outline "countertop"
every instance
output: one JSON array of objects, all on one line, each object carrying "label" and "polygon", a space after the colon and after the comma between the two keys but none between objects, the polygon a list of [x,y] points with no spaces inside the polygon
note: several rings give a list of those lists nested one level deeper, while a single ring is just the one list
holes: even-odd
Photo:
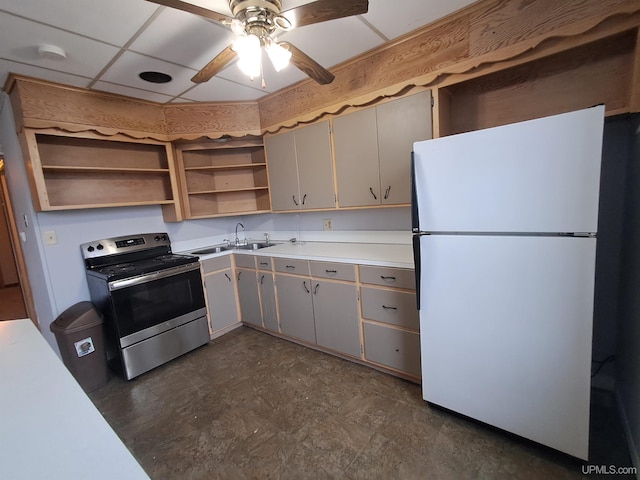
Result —
[{"label": "countertop", "polygon": [[51,479],[149,479],[147,475],[105,420],[29,319],[0,321],[0,382],[2,389],[0,396],[0,477],[14,480]]},{"label": "countertop", "polygon": [[368,243],[307,242],[302,243],[282,243],[254,251],[241,251],[245,253],[251,253],[255,255],[265,255],[273,257],[299,257],[311,260],[334,262],[339,262],[403,268],[414,268],[413,251],[411,245]]},{"label": "countertop", "polygon": [[[371,265],[414,269],[414,263],[412,246],[405,244],[362,243],[346,242],[304,242],[300,243],[284,242],[256,250],[232,249],[219,253],[198,255],[201,260],[231,254],[231,253],[273,257],[292,258],[298,257],[310,260]],[[191,253],[186,251],[181,253]]]}]

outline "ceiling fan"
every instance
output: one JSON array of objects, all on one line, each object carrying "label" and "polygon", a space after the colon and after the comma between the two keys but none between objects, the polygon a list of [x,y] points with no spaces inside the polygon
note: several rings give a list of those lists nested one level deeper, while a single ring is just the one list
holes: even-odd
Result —
[{"label": "ceiling fan", "polygon": [[195,83],[202,83],[209,80],[218,73],[238,55],[240,69],[253,78],[261,76],[261,51],[263,46],[277,72],[290,62],[320,85],[332,83],[334,75],[310,57],[289,42],[277,42],[272,35],[278,30],[286,31],[290,29],[327,21],[366,13],[368,9],[368,0],[319,0],[286,10],[282,11],[282,0],[229,0],[229,7],[233,18],[209,9],[181,0],[146,0],[152,3],[166,6],[214,20],[228,26],[238,37],[234,43],[228,46],[199,71],[191,80]]}]

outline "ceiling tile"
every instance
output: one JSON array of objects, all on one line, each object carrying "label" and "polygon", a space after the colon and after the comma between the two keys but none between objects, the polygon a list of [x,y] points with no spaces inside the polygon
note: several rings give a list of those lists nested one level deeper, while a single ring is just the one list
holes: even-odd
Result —
[{"label": "ceiling tile", "polygon": [[393,39],[406,33],[428,24],[444,16],[460,9],[474,2],[476,0],[404,0],[397,2],[386,0],[369,0],[369,12],[362,16],[388,38]]},{"label": "ceiling tile", "polygon": [[[100,79],[101,80],[143,90],[152,90],[165,95],[177,96],[194,85],[190,80],[196,71],[177,65],[152,58],[133,52],[125,52],[116,60]],[[171,82],[163,84],[154,84],[140,79],[138,74],[145,71],[150,71],[161,72],[169,75],[173,78]]]},{"label": "ceiling tile", "polygon": [[92,80],[86,77],[77,76],[58,71],[38,67],[26,64],[14,62],[7,60],[0,59],[0,86],[4,85],[8,77],[9,73],[13,73],[42,79],[45,78],[50,81],[73,86],[87,88]]},{"label": "ceiling tile", "polygon": [[110,83],[101,81],[95,84],[93,88],[97,90],[108,92],[130,97],[147,100],[159,103],[166,103],[172,100],[174,97],[143,90]]},{"label": "ceiling tile", "polygon": [[0,0],[0,10],[5,10],[53,26],[120,46],[124,45],[148,19],[159,6],[143,0],[44,0]]},{"label": "ceiling tile", "polygon": [[266,93],[258,89],[249,87],[231,82],[222,78],[216,77],[205,83],[199,84],[192,89],[180,97],[189,100],[206,102],[207,101],[251,101],[256,100]]},{"label": "ceiling tile", "polygon": [[[99,73],[110,60],[119,52],[118,48],[90,39],[4,13],[0,13],[0,20],[2,35],[2,41],[0,41],[0,58],[29,64],[50,69],[88,77],[92,77]],[[38,47],[42,44],[50,44],[64,49],[67,54],[66,59],[60,59],[42,58],[38,53]]]},{"label": "ceiling tile", "polygon": [[166,8],[158,16],[132,44],[130,48],[135,51],[199,70],[203,67],[230,43],[234,37],[231,30],[217,23],[208,21],[198,16],[173,9]]}]

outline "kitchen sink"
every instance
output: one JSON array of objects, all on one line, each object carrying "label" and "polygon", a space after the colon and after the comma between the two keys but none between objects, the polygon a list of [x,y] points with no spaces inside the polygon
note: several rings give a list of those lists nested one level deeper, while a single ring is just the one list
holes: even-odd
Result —
[{"label": "kitchen sink", "polygon": [[216,246],[208,247],[198,250],[190,252],[191,254],[196,255],[202,255],[216,253],[220,253],[225,251],[238,249],[247,250],[257,250],[268,246],[272,246],[274,243],[260,242],[249,242],[249,243],[235,247],[236,246]]},{"label": "kitchen sink", "polygon": [[273,244],[272,243],[260,242],[250,242],[246,244],[238,246],[237,248],[247,250],[256,250],[267,247],[268,246],[272,246]]},{"label": "kitchen sink", "polygon": [[229,247],[223,246],[216,246],[214,247],[210,247],[195,251],[191,252],[190,253],[194,255],[202,254],[206,254],[219,253],[224,251],[229,250]]}]

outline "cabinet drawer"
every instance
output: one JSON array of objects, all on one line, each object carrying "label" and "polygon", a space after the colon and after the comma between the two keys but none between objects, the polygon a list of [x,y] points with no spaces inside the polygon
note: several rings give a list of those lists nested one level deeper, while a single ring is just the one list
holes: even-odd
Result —
[{"label": "cabinet drawer", "polygon": [[232,267],[231,266],[231,255],[225,255],[223,256],[201,260],[201,270],[203,275],[212,272]]},{"label": "cabinet drawer", "polygon": [[256,260],[255,256],[251,255],[239,254],[234,254],[236,267],[250,268],[255,269],[256,267]]},{"label": "cabinet drawer", "polygon": [[276,271],[279,272],[295,274],[309,276],[309,263],[307,260],[284,258],[274,258],[273,263]]},{"label": "cabinet drawer", "polygon": [[344,263],[317,262],[313,261],[309,263],[312,277],[320,278],[335,279],[340,280],[355,281],[355,265]]},{"label": "cabinet drawer", "polygon": [[270,257],[260,256],[256,256],[257,269],[261,270],[265,270],[270,271],[272,270],[272,260]]},{"label": "cabinet drawer", "polygon": [[364,322],[364,330],[365,358],[370,361],[396,369],[416,377],[421,377],[420,339],[419,334],[390,327]]},{"label": "cabinet drawer", "polygon": [[360,265],[360,281],[363,283],[399,288],[415,290],[415,275],[413,269],[406,269]]},{"label": "cabinet drawer", "polygon": [[419,330],[419,316],[416,303],[416,293],[391,290],[363,286],[361,289],[362,309],[362,316],[367,319],[373,320],[412,329]]}]

